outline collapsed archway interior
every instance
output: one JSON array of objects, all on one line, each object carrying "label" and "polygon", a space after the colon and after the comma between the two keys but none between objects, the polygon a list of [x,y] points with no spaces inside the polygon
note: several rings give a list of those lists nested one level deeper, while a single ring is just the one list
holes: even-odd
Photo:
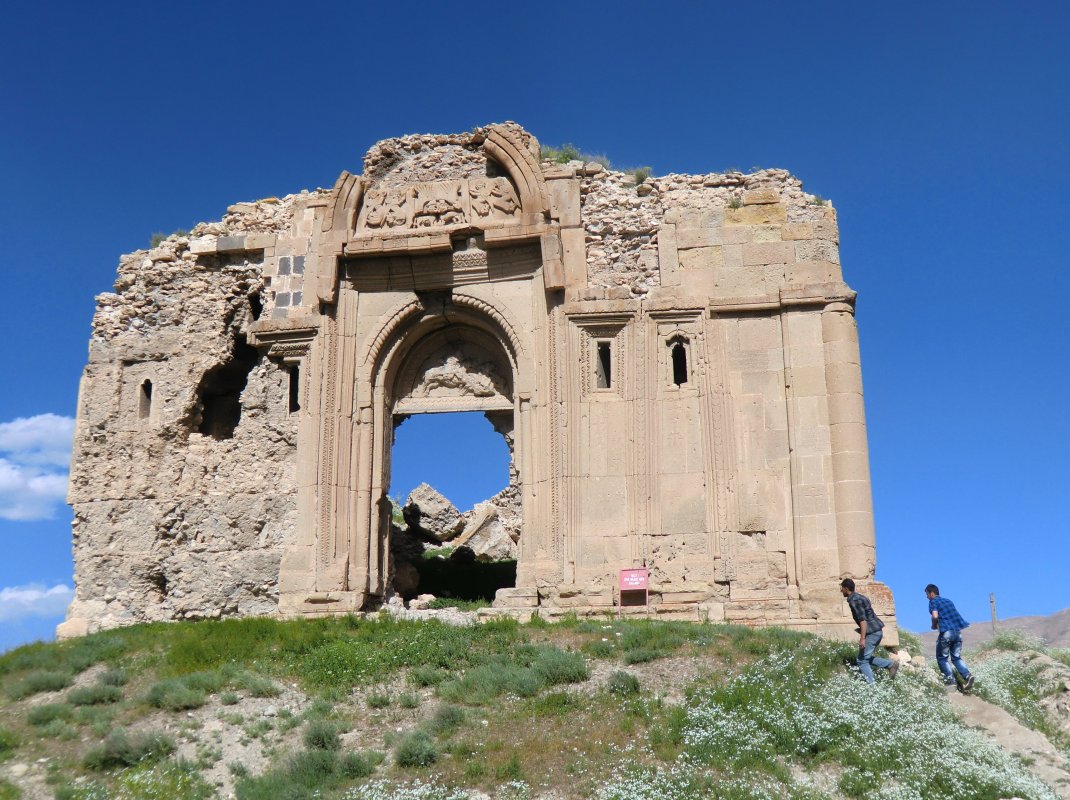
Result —
[{"label": "collapsed archway interior", "polygon": [[[513,415],[511,411],[396,414],[394,419],[389,481],[393,515],[390,537],[392,591],[406,600],[421,594],[472,601],[491,601],[499,588],[516,586],[516,542],[505,539],[519,534],[519,490],[513,458]],[[407,503],[412,491],[425,483],[451,503],[460,514],[443,513],[439,503]]]}]

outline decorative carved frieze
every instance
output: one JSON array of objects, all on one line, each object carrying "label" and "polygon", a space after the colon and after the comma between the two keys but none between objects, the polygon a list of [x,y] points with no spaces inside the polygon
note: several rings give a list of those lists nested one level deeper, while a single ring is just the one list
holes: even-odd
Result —
[{"label": "decorative carved frieze", "polygon": [[494,177],[418,183],[398,188],[371,188],[365,193],[363,206],[357,218],[356,235],[399,233],[428,228],[459,228],[467,226],[483,227],[518,222],[521,209],[514,187],[506,177]]}]

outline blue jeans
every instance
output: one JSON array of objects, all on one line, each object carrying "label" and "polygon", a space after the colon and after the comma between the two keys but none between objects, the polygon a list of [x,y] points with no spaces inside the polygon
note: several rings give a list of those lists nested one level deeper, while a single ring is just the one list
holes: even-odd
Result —
[{"label": "blue jeans", "polygon": [[889,669],[893,663],[888,659],[873,656],[874,651],[883,638],[883,630],[878,630],[867,633],[864,646],[859,648],[858,667],[867,683],[875,683],[871,665],[880,668]]},{"label": "blue jeans", "polygon": [[960,631],[956,630],[948,630],[939,632],[936,647],[936,658],[938,666],[947,683],[955,682],[949,661],[949,657],[955,668],[964,679],[969,679],[971,672],[961,658],[962,641]]}]

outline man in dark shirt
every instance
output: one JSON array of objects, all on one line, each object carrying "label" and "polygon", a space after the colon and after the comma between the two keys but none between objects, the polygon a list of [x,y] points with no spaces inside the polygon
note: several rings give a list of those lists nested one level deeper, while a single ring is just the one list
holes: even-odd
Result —
[{"label": "man in dark shirt", "polygon": [[936,660],[946,685],[953,686],[957,683],[949,663],[949,656],[951,661],[963,680],[962,688],[966,693],[974,687],[975,679],[961,657],[962,642],[961,630],[969,626],[968,622],[963,619],[950,599],[940,597],[938,587],[934,584],[930,584],[925,587],[925,593],[929,601],[929,609],[932,619],[932,627],[939,630],[936,648]]},{"label": "man in dark shirt", "polygon": [[888,659],[873,656],[874,651],[882,639],[884,624],[876,615],[868,598],[855,591],[855,582],[847,577],[841,583],[841,594],[846,598],[854,620],[858,625],[859,643],[858,667],[867,683],[875,683],[872,667],[888,669],[890,678],[894,679],[898,670],[899,664]]}]

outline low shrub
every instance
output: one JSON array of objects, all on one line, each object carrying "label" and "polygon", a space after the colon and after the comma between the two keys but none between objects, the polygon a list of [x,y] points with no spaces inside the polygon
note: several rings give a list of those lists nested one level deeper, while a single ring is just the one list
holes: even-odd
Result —
[{"label": "low shrub", "polygon": [[1040,637],[1018,629],[1000,629],[987,641],[980,646],[981,651],[992,650],[999,650],[1019,652],[1029,650],[1036,650],[1040,651],[1044,649],[1044,640]]},{"label": "low shrub", "polygon": [[236,705],[240,700],[239,695],[232,691],[227,691],[222,693],[221,693],[219,698],[221,705],[228,706]]},{"label": "low shrub", "polygon": [[72,689],[67,695],[68,701],[77,706],[98,705],[122,701],[122,692],[117,686],[99,684]]},{"label": "low shrub", "polygon": [[79,733],[77,728],[66,720],[60,719],[55,719],[38,728],[41,738],[69,741],[79,738]]},{"label": "low shrub", "polygon": [[275,697],[281,693],[281,689],[272,681],[254,673],[247,673],[242,674],[236,682],[238,686],[248,692],[251,696],[260,698]]},{"label": "low shrub", "polygon": [[142,732],[129,734],[120,727],[110,733],[102,744],[92,748],[87,752],[82,763],[87,769],[102,770],[123,767],[129,767],[146,762],[158,761],[174,752],[176,743],[170,738],[160,733]]},{"label": "low shrub", "polygon": [[548,685],[583,682],[587,680],[589,675],[585,661],[581,653],[569,652],[550,646],[540,646],[531,648],[525,647],[517,648],[521,663],[527,660],[522,657],[530,652],[530,665],[541,679]]},{"label": "low shrub", "polygon": [[322,791],[336,788],[342,780],[351,776],[347,770],[356,771],[368,765],[345,758],[340,758],[335,750],[314,749],[298,752],[282,765],[259,776],[249,776],[244,769],[232,770],[236,776],[235,793],[237,800],[307,800],[322,796]]},{"label": "low shrub", "polygon": [[207,702],[207,694],[203,690],[191,687],[182,679],[168,679],[154,684],[149,690],[146,696],[147,702],[154,707],[164,710],[173,711],[179,711],[199,708]]},{"label": "low shrub", "polygon": [[349,752],[342,755],[339,761],[339,768],[343,776],[348,779],[357,779],[366,777],[372,774],[380,763],[384,760],[383,754],[376,751],[367,751],[363,752]]},{"label": "low shrub", "polygon": [[429,766],[437,760],[438,754],[434,743],[430,736],[422,731],[415,731],[403,737],[396,746],[394,753],[395,764],[400,767],[424,767]]},{"label": "low shrub", "polygon": [[5,728],[0,728],[0,762],[11,756],[19,744],[19,738],[16,733]]},{"label": "low shrub", "polygon": [[286,767],[286,773],[291,780],[301,786],[309,788],[335,785],[339,772],[339,756],[335,749],[312,749],[298,752],[291,757]]},{"label": "low shrub", "polygon": [[660,650],[649,648],[638,647],[625,651],[623,657],[624,664],[636,664],[649,662],[663,657],[668,654]]},{"label": "low shrub", "polygon": [[465,714],[462,708],[451,705],[441,705],[428,723],[428,728],[434,735],[445,736],[450,734],[462,725],[465,719]]},{"label": "low shrub", "polygon": [[111,668],[102,673],[99,679],[99,683],[106,686],[111,686],[120,687],[126,685],[128,678],[127,673],[122,668]]},{"label": "low shrub", "polygon": [[9,688],[8,694],[14,701],[39,693],[60,691],[70,686],[73,681],[71,673],[51,670],[38,670],[28,674]]},{"label": "low shrub", "polygon": [[21,790],[16,786],[4,778],[0,778],[0,800],[19,800],[22,796]]},{"label": "low shrub", "polygon": [[613,694],[624,696],[634,695],[640,693],[640,684],[638,679],[633,675],[627,672],[618,670],[611,674],[606,685],[607,691]]},{"label": "low shrub", "polygon": [[616,647],[615,643],[606,639],[597,639],[583,644],[582,651],[595,658],[604,659],[612,658],[616,652]]},{"label": "low shrub", "polygon": [[366,699],[367,705],[371,708],[376,709],[380,709],[388,707],[391,701],[389,694],[379,692],[369,694]]},{"label": "low shrub", "polygon": [[418,707],[420,700],[419,695],[413,692],[405,692],[398,696],[398,703],[402,708],[413,709]]},{"label": "low shrub", "polygon": [[34,707],[27,714],[27,722],[31,725],[40,727],[47,725],[55,720],[69,720],[73,714],[73,707],[68,703],[52,703]]},{"label": "low shrub", "polygon": [[445,669],[432,667],[418,666],[413,669],[409,674],[409,680],[416,685],[422,687],[426,687],[438,685],[450,677],[450,672]]},{"label": "low shrub", "polygon": [[460,678],[441,684],[438,689],[439,696],[448,701],[473,705],[485,705],[504,695],[513,695],[519,697],[531,697],[538,693],[540,686],[540,678],[533,669],[506,662],[488,664],[470,669]]},{"label": "low shrub", "polygon": [[309,722],[303,735],[305,746],[312,750],[339,750],[341,745],[338,727],[334,722],[322,719],[317,719]]}]

